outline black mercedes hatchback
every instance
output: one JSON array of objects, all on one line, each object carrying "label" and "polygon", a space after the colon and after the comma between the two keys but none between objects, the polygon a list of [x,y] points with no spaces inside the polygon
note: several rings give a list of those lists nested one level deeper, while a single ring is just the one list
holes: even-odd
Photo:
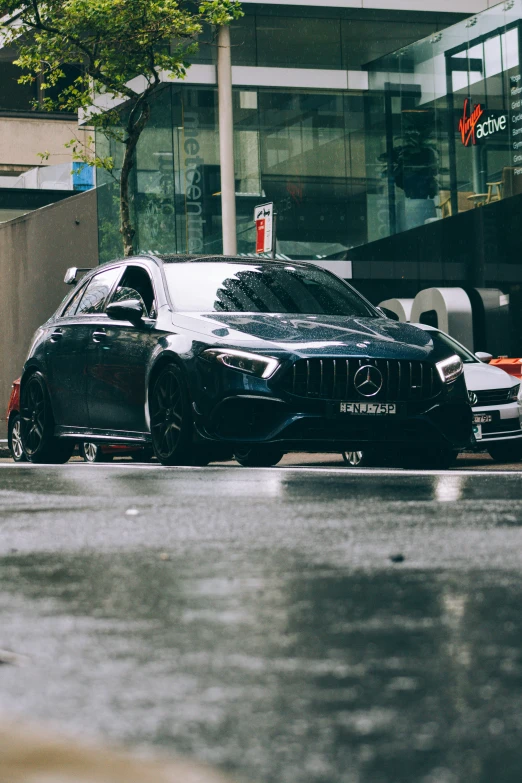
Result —
[{"label": "black mercedes hatchback", "polygon": [[394,450],[423,466],[444,466],[472,437],[471,413],[460,359],[433,333],[391,320],[344,281],[312,264],[226,257],[162,257],[147,255],[108,263],[86,274],[52,317],[36,333],[25,364],[21,384],[22,442],[30,462],[67,462],[77,441],[150,444],[163,465],[200,465],[234,455],[243,466],[272,466],[288,451]]}]

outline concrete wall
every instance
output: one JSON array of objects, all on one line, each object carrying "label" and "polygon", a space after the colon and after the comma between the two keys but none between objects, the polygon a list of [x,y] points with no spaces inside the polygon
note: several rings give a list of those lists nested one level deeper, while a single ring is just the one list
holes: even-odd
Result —
[{"label": "concrete wall", "polygon": [[65,143],[77,138],[86,143],[89,131],[78,128],[77,119],[59,120],[55,119],[21,118],[2,116],[0,120],[0,164],[6,164],[28,166],[42,166],[42,160],[38,157],[38,153],[50,152],[50,157],[43,165],[50,165],[64,163],[70,163],[72,169],[72,152],[64,147]]},{"label": "concrete wall", "polygon": [[98,264],[98,248],[96,202],[96,191],[92,190],[30,213],[24,216],[0,225],[0,438],[5,437],[5,414],[12,382],[20,373],[35,329],[51,316],[70,289],[63,282],[64,273],[69,266],[92,267]]}]

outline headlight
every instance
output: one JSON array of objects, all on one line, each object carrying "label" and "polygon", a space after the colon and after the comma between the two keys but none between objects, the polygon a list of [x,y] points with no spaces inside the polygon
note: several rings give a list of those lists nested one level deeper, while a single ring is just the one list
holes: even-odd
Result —
[{"label": "headlight", "polygon": [[520,391],[521,389],[520,384],[516,384],[516,385],[512,387],[509,391],[509,401],[515,401],[520,400]]},{"label": "headlight", "polygon": [[214,348],[205,350],[201,355],[204,359],[217,361],[226,366],[264,379],[268,379],[272,376],[279,365],[279,361],[275,358],[260,355],[234,349],[221,349]]},{"label": "headlight", "polygon": [[457,379],[463,373],[463,363],[459,356],[454,355],[446,359],[438,362],[437,361],[436,366],[442,381],[445,383],[450,383]]}]

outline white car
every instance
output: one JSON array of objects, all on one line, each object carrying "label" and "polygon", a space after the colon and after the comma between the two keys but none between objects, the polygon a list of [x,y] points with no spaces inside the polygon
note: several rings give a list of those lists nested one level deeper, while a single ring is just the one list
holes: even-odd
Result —
[{"label": "white car", "polygon": [[[460,356],[463,362],[465,379],[474,416],[475,451],[487,451],[496,462],[513,462],[522,460],[522,431],[521,427],[522,409],[522,400],[520,383],[512,376],[502,370],[487,363],[493,356],[480,352],[474,354],[447,334],[424,324],[414,324],[419,328],[437,333],[438,339],[446,342],[451,351]],[[378,454],[360,452],[343,452],[343,457],[346,464],[352,467],[383,464]]]}]

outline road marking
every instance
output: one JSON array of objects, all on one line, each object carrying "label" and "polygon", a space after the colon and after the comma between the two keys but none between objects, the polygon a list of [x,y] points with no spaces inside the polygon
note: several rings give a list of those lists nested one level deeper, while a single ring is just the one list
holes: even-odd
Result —
[{"label": "road marking", "polygon": [[369,475],[418,476],[459,476],[463,477],[474,476],[515,476],[522,477],[522,469],[502,470],[491,469],[487,470],[462,469],[458,470],[418,470],[394,468],[359,468],[307,466],[293,466],[248,468],[232,465],[214,465],[202,467],[190,466],[166,466],[150,464],[122,463],[94,463],[86,464],[81,462],[58,465],[23,463],[13,463],[0,463],[0,469],[5,468],[33,469],[56,468],[70,469],[76,467],[80,467],[85,470],[101,469],[108,470],[173,471],[184,471],[201,472],[213,470],[224,471],[239,471],[247,476],[249,472],[256,471],[270,472],[272,475],[276,472],[291,472],[334,473],[347,476],[354,475]]}]

